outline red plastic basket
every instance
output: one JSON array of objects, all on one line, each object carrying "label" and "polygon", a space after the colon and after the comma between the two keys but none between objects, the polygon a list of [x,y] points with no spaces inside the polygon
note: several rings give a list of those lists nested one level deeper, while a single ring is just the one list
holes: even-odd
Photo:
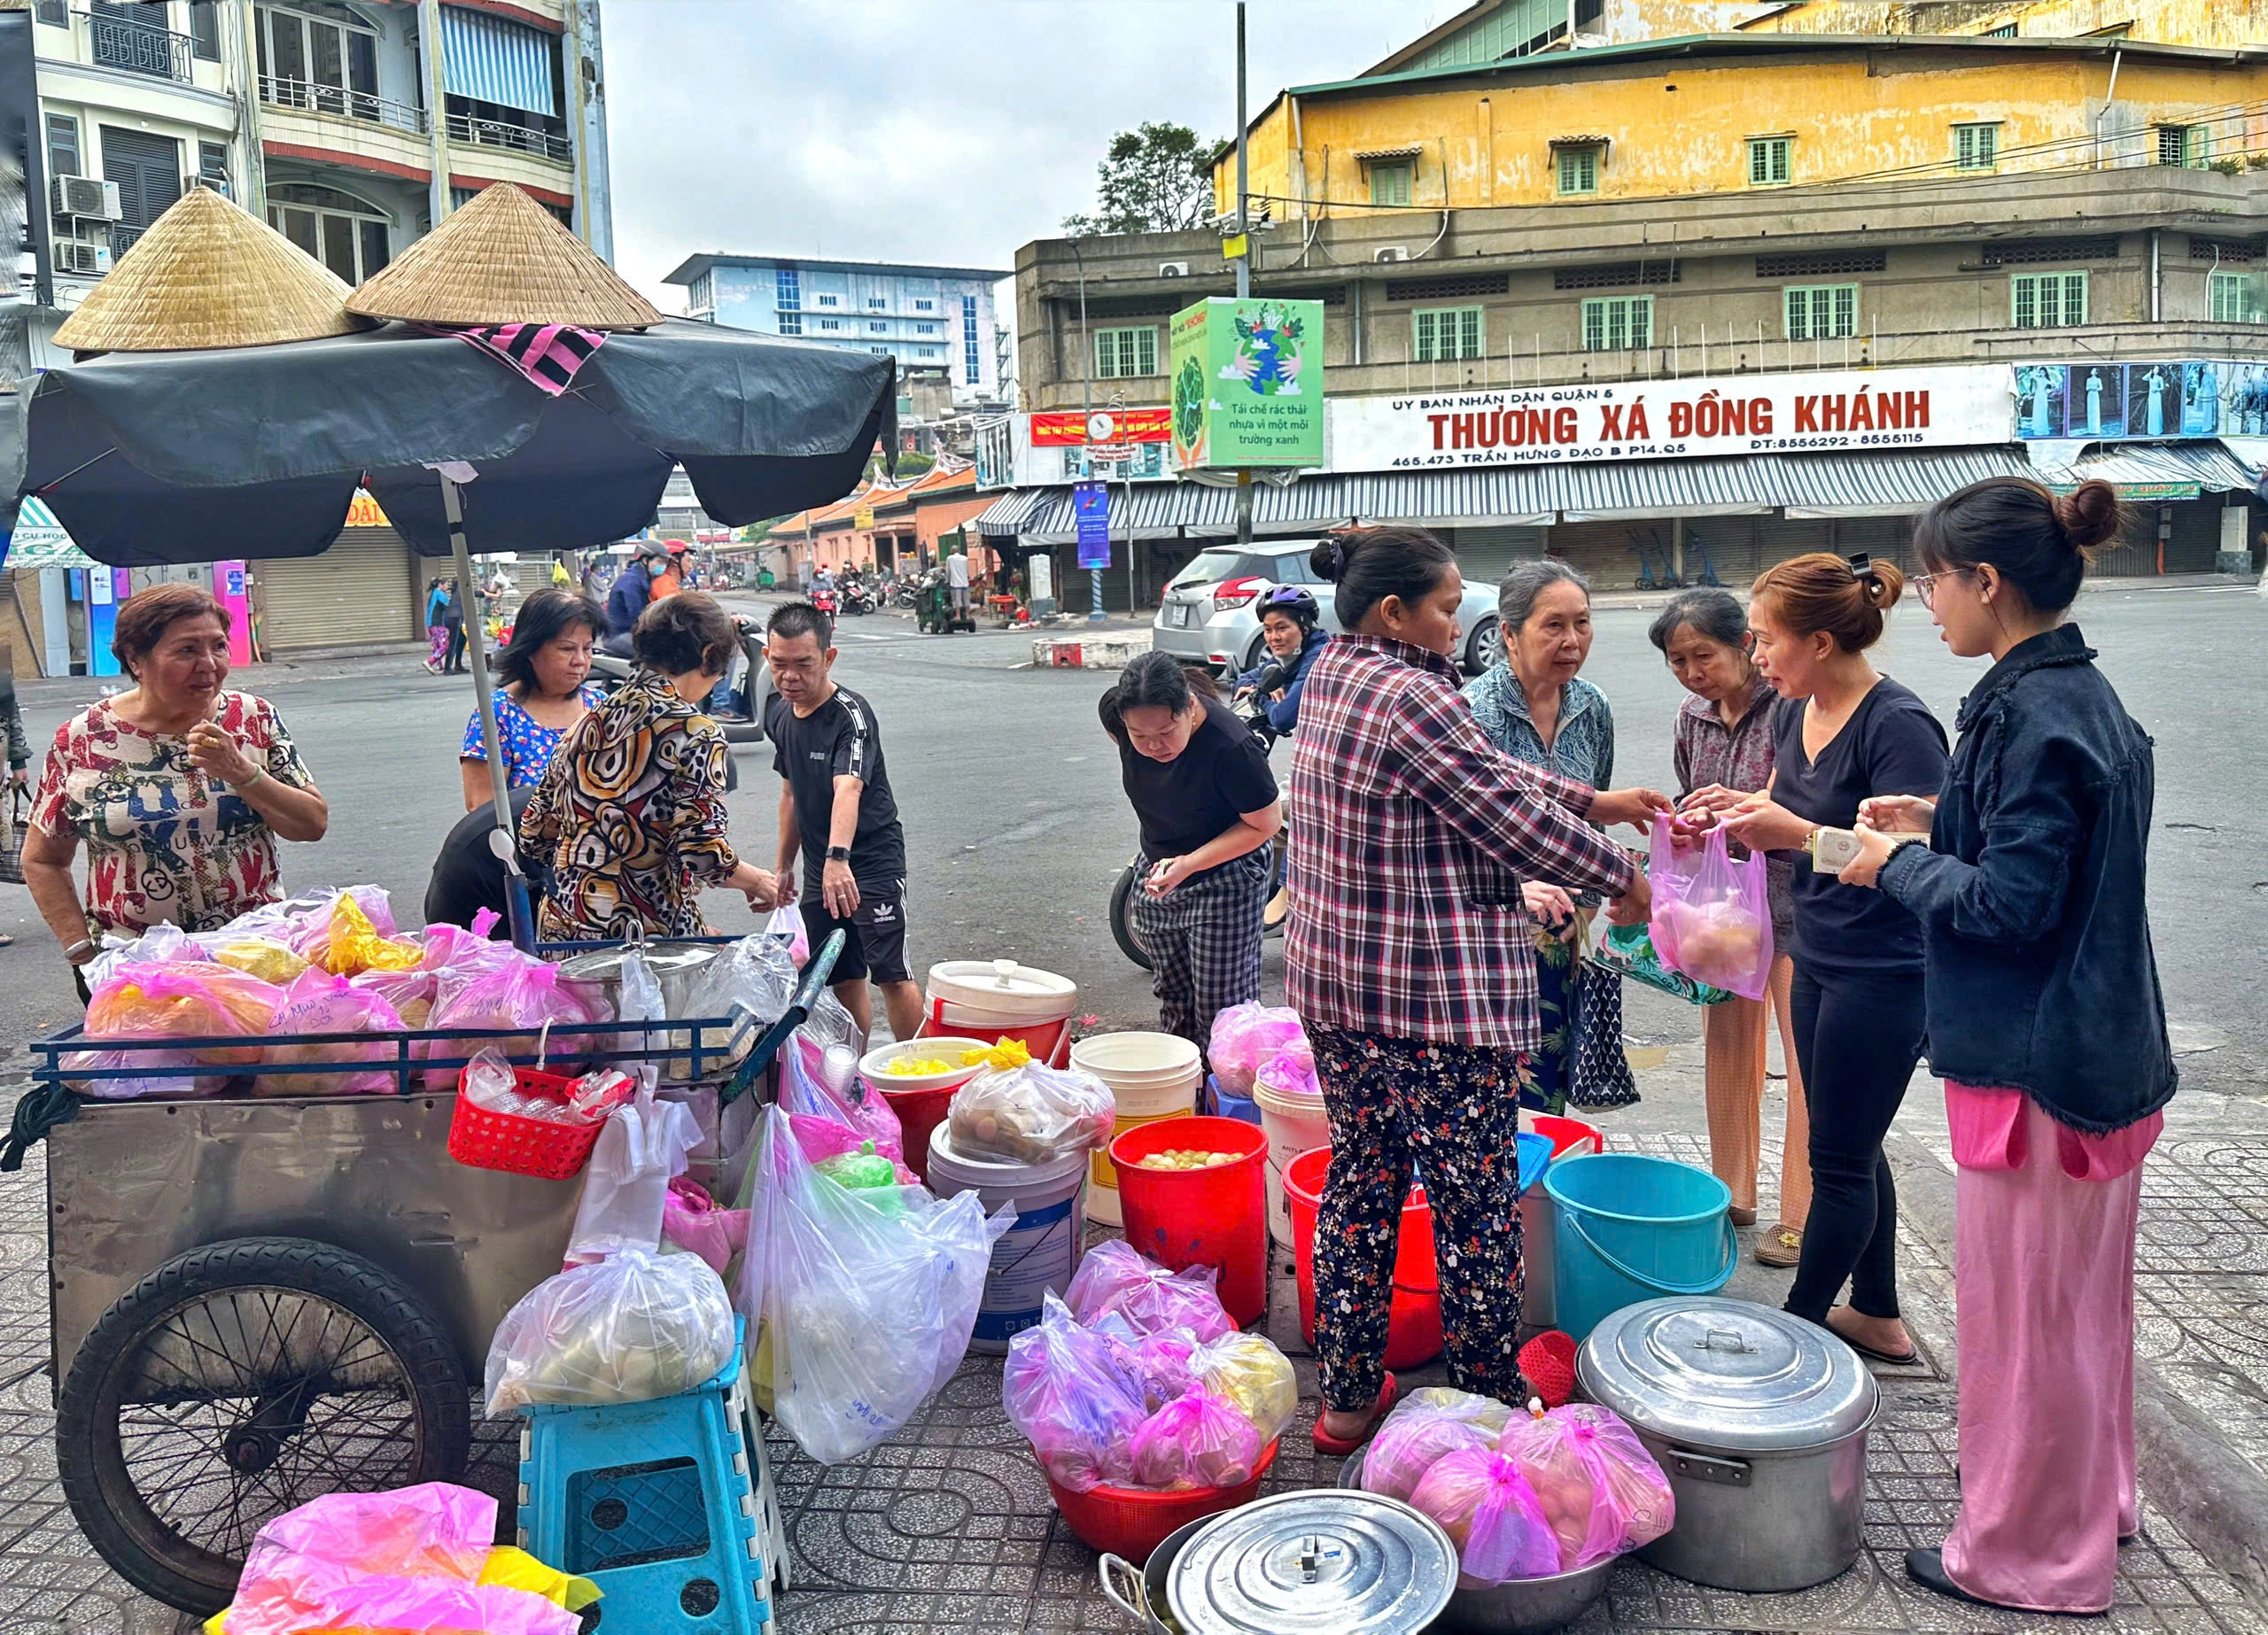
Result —
[{"label": "red plastic basket", "polygon": [[1234,1487],[1199,1488],[1163,1492],[1102,1485],[1084,1493],[1073,1492],[1048,1476],[1048,1484],[1063,1519],[1073,1533],[1093,1550],[1115,1554],[1134,1562],[1144,1562],[1164,1538],[1189,1523],[1240,1507],[1256,1498],[1262,1482],[1274,1461],[1280,1444],[1272,1440],[1262,1452],[1249,1482]]},{"label": "red plastic basket", "polygon": [[[586,1162],[605,1120],[578,1125],[553,1122],[484,1109],[475,1104],[464,1087],[470,1066],[461,1072],[457,1102],[453,1113],[447,1143],[447,1153],[461,1165],[562,1181],[578,1175]],[[575,1081],[570,1077],[517,1066],[514,1088],[523,1095],[548,1096],[564,1102]]]}]

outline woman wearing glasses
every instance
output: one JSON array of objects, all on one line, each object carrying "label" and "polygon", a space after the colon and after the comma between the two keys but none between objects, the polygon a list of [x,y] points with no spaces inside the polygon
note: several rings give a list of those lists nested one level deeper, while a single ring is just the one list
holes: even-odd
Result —
[{"label": "woman wearing glasses", "polygon": [[2151,740],[2126,713],[2077,626],[2064,624],[2093,548],[2117,532],[2118,500],[2101,480],[2062,499],[2022,478],[1995,478],[1955,493],[1922,515],[1915,543],[1930,572],[1918,582],[1942,639],[1956,655],[1994,661],[1962,705],[1953,764],[1938,799],[1876,798],[1863,804],[1862,853],[1840,875],[1845,887],[1873,887],[1917,918],[1922,934],[1930,1067],[1944,1079],[1958,1181],[1956,1285],[1960,1368],[1961,1511],[1943,1549],[1908,1552],[1908,1575],[1946,1596],[2065,1615],[2109,1609],[2119,1540],[2138,1528],[2132,1413],[2133,1264],[2142,1166],[2176,1086],[2146,908],[2146,856],[2155,787]]}]

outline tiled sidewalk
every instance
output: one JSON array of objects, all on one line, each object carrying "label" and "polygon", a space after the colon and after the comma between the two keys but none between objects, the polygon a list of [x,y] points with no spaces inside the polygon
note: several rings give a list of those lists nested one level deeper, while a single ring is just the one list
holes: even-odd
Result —
[{"label": "tiled sidewalk", "polygon": [[[826,1470],[778,1438],[774,1464],[789,1532],[794,1585],[778,1601],[779,1625],[791,1635],[1070,1632],[1134,1629],[1099,1592],[1093,1555],[1062,1527],[1028,1450],[1001,1413],[998,1359],[972,1358],[913,1426],[862,1461]],[[1618,1569],[1607,1596],[1576,1629],[1596,1631],[2048,1631],[2090,1625],[1994,1614],[1915,1592],[1903,1577],[1901,1552],[1940,1540],[1956,1508],[1949,1270],[1931,1243],[1910,1228],[1901,1233],[1901,1268],[1928,1366],[1883,1373],[1885,1410],[1871,1438],[1865,1554],[1850,1574],[1801,1594],[1750,1597],[1700,1589],[1632,1563]],[[2141,1257],[2142,1354],[2222,1421],[2257,1461],[2268,1448],[2268,1120],[2256,1104],[2202,1097],[2178,1111],[2146,1182]],[[45,1337],[43,1168],[36,1148],[21,1174],[0,1179],[0,1631],[9,1635],[188,1635],[197,1625],[120,1585],[81,1537],[56,1485]],[[2096,1628],[2252,1635],[2268,1623],[2148,1502],[2143,1535],[2123,1551],[2118,1606]],[[1682,1050],[1646,1077],[1649,1103],[1612,1120],[1615,1145],[1705,1163]],[[1315,1380],[1291,1311],[1289,1262],[1280,1262],[1270,1331],[1296,1358],[1306,1408],[1285,1438],[1267,1490],[1326,1484],[1338,1472],[1309,1448]],[[1935,1151],[1942,1137],[1930,1096],[1916,1093],[1899,1130],[1920,1148]],[[1728,1292],[1778,1303],[1786,1278],[1747,1263]],[[509,1427],[497,1426],[478,1479],[494,1490],[509,1478]]]}]

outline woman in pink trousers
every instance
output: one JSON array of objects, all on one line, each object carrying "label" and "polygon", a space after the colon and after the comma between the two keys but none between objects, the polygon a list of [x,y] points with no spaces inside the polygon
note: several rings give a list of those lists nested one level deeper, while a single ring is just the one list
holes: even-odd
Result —
[{"label": "woman in pink trousers", "polygon": [[2155,787],[2151,740],[2126,714],[2077,627],[2065,622],[2092,549],[2117,531],[2118,500],[2100,480],[2064,498],[2012,477],[1975,484],[1938,503],[1916,525],[1920,594],[1953,654],[1994,661],[1960,709],[1958,742],[1940,798],[1881,797],[1862,807],[1862,854],[1840,876],[1846,884],[1876,887],[1915,913],[1924,929],[1926,1012],[1931,1068],[1944,1079],[1958,1181],[1956,1264],[1961,1507],[1943,1549],[1908,1552],[1908,1576],[1938,1593],[1988,1605],[2070,1615],[2109,1608],[2119,1542],[2138,1527],[2133,1427],[2133,1266],[2142,1166],[2176,1086],[2145,904],[2145,862]]}]

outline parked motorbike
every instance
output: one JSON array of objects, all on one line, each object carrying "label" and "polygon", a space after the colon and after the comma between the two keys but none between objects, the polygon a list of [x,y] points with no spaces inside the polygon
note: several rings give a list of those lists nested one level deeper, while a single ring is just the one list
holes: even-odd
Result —
[{"label": "parked motorbike", "polygon": [[843,585],[840,594],[841,608],[843,615],[862,616],[874,610],[876,604],[875,593],[864,579],[849,579]]},{"label": "parked motorbike", "polygon": [[[763,742],[765,714],[774,694],[765,654],[765,631],[761,621],[734,613],[732,617],[739,635],[742,662],[724,709],[714,715],[728,742],[736,746]],[[634,668],[628,637],[611,637],[602,643],[594,653],[588,683],[610,695],[627,681]]]}]

